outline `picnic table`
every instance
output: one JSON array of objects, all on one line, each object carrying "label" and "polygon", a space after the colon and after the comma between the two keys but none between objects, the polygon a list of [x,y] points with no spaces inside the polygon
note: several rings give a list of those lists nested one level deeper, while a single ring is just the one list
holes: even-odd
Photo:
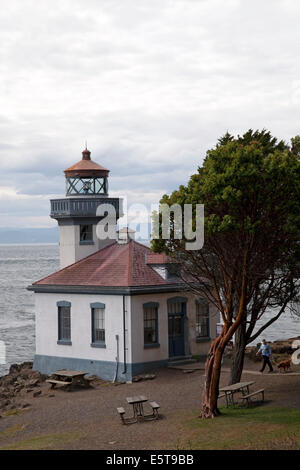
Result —
[{"label": "picnic table", "polygon": [[230,401],[233,407],[235,405],[234,398],[234,393],[241,392],[243,396],[244,395],[248,395],[250,394],[249,387],[255,383],[256,382],[253,381],[249,382],[241,382],[221,388],[221,389],[218,390],[225,393],[226,405],[227,408],[229,404]]},{"label": "picnic table", "polygon": [[144,412],[143,403],[147,402],[148,400],[145,396],[141,395],[141,396],[128,397],[126,398],[127,402],[133,406],[133,417],[137,419],[139,419],[139,417],[143,418],[144,416]]},{"label": "picnic table", "polygon": [[123,407],[118,407],[117,410],[121,418],[123,424],[131,424],[140,421],[155,419],[159,419],[159,413],[158,413],[160,406],[157,402],[149,402],[149,406],[152,408],[152,413],[145,414],[143,406],[144,403],[148,402],[148,398],[143,395],[138,396],[128,397],[126,399],[128,404],[132,405],[133,409],[133,417],[125,417],[125,411]]},{"label": "picnic table", "polygon": [[69,390],[77,385],[81,386],[90,387],[89,379],[85,378],[86,372],[62,369],[63,370],[58,370],[52,373],[52,377],[46,381],[51,384],[51,388],[55,388],[56,385],[61,385]]}]

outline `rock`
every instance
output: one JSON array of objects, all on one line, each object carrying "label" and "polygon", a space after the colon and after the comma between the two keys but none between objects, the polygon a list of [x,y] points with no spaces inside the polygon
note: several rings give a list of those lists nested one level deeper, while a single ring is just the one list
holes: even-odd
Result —
[{"label": "rock", "polygon": [[28,362],[24,362],[22,365],[23,369],[24,368],[32,369],[33,365],[33,362],[31,361],[26,361]]},{"label": "rock", "polygon": [[22,408],[28,408],[30,405],[30,403],[24,403],[22,406]]},{"label": "rock", "polygon": [[136,376],[132,378],[132,382],[139,382],[143,380],[144,379],[140,376]]},{"label": "rock", "polygon": [[39,391],[35,391],[33,394],[33,397],[37,397],[37,396],[41,395],[42,391],[41,393],[41,390],[37,390]]},{"label": "rock", "polygon": [[138,382],[144,380],[152,380],[156,378],[156,375],[152,374],[147,374],[143,375],[139,375],[132,378],[132,382]]},{"label": "rock", "polygon": [[31,388],[32,387],[36,387],[39,383],[39,379],[32,379],[34,380],[30,380],[26,385],[27,388],[27,386]]},{"label": "rock", "polygon": [[14,384],[14,383],[16,379],[16,378],[17,377],[8,375],[1,378],[1,386],[4,387],[8,387],[10,385]]},{"label": "rock", "polygon": [[11,403],[10,400],[2,400],[0,403],[0,409],[2,409],[6,407]]},{"label": "rock", "polygon": [[12,364],[10,367],[9,371],[9,375],[16,374],[20,372],[22,366],[20,365],[22,364]]}]

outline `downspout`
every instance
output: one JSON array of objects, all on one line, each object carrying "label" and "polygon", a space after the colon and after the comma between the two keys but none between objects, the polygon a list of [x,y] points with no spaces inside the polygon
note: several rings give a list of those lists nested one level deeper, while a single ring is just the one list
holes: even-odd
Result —
[{"label": "downspout", "polygon": [[119,335],[117,335],[115,336],[116,340],[117,347],[116,364],[115,373],[113,381],[114,384],[117,380],[118,374],[119,355]]},{"label": "downspout", "polygon": [[125,299],[125,295],[123,295],[123,349],[124,365],[123,374],[126,374],[127,370],[126,357],[126,316]]}]

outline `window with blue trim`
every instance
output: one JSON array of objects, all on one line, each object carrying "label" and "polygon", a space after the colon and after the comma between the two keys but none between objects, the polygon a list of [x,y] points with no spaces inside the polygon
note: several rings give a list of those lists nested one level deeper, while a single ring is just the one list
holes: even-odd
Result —
[{"label": "window with blue trim", "polygon": [[105,343],[105,306],[103,305],[104,306],[92,307],[92,343],[94,344],[101,343]]},{"label": "window with blue trim", "polygon": [[158,343],[158,308],[157,304],[153,303],[144,304],[143,308],[144,314],[144,344],[149,345]]},{"label": "window with blue trim", "polygon": [[62,302],[57,304],[58,306],[58,340],[61,341],[70,341],[71,339],[71,305],[66,302]]},{"label": "window with blue trim", "polygon": [[209,338],[210,334],[209,321],[209,306],[208,302],[199,300],[201,301],[196,301],[196,334],[197,338]]},{"label": "window with blue trim", "polygon": [[90,225],[80,225],[80,243],[94,242],[93,241],[93,228],[92,224],[88,224]]}]

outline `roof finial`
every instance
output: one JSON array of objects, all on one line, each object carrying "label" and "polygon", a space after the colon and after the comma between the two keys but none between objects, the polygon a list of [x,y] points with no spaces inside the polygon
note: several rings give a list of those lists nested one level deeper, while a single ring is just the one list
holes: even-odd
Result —
[{"label": "roof finial", "polygon": [[87,139],[85,142],[85,151],[84,149],[82,153],[83,157],[82,156],[83,160],[90,160],[90,157],[91,153],[87,148]]}]

